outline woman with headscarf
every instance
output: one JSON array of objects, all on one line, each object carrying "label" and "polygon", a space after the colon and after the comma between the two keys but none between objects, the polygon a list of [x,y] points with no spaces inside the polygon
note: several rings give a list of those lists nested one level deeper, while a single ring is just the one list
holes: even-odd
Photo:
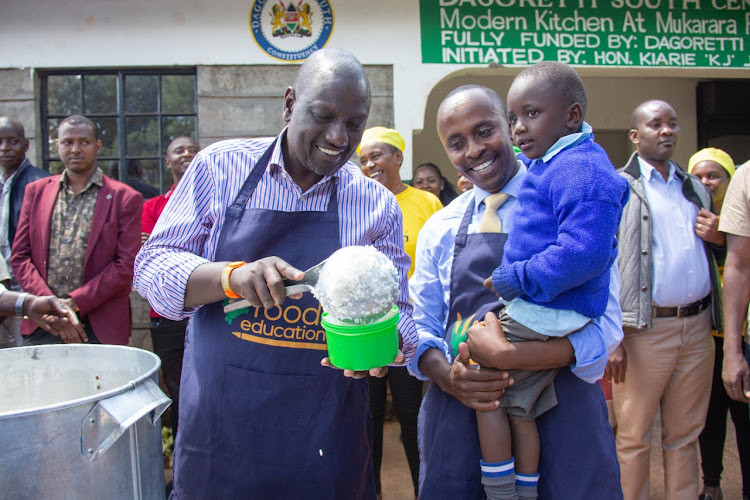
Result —
[{"label": "woman with headscarf", "polygon": [[415,188],[430,192],[440,199],[443,206],[446,206],[458,196],[456,189],[441,172],[436,164],[430,162],[426,162],[419,165],[415,170],[413,176],[412,184]]},{"label": "woman with headscarf", "polygon": [[[722,379],[723,349],[723,335],[713,331],[716,351],[712,387],[705,427],[699,437],[704,487],[698,500],[721,500],[723,496],[720,486],[726,429],[727,411],[731,414],[734,424],[743,480],[743,499],[750,499],[750,422],[748,418],[748,404],[733,400],[726,393]],[[688,171],[699,178],[711,193],[716,210],[720,214],[725,195],[735,168],[734,162],[726,152],[715,148],[706,148],[695,153],[689,160]]]},{"label": "woman with headscarf", "polygon": [[[403,184],[399,172],[403,160],[404,138],[395,130],[379,126],[365,130],[357,151],[360,157],[361,167],[364,174],[377,181],[391,191],[395,196],[402,213],[405,250],[412,262],[408,274],[409,278],[414,270],[414,258],[416,250],[417,235],[428,218],[443,207],[440,200],[431,193]],[[380,468],[382,460],[383,427],[386,401],[386,382],[390,385],[393,402],[401,427],[402,439],[414,486],[415,498],[418,498],[419,472],[419,454],[417,440],[417,419],[422,396],[422,382],[409,374],[406,367],[391,366],[386,376],[382,378],[369,377],[370,387],[370,408],[373,420],[373,461],[377,496],[381,498]]]}]

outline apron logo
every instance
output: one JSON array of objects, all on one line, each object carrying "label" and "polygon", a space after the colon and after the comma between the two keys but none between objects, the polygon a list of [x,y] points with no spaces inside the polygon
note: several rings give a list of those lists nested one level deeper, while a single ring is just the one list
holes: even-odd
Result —
[{"label": "apron logo", "polygon": [[[236,319],[241,319],[237,325],[240,331],[231,331],[232,335],[242,340],[268,345],[290,348],[302,349],[327,350],[325,332],[320,323],[322,308],[318,303],[317,307],[310,307],[303,309],[294,305],[290,305],[282,307],[276,306],[268,310],[259,308],[246,308],[230,312],[225,314],[225,320],[229,325],[233,325]],[[224,305],[229,304],[227,298]]]},{"label": "apron logo", "polygon": [[328,0],[316,0],[282,1],[254,0],[250,9],[249,26],[254,40],[260,49],[273,58],[287,62],[302,61],[315,51],[325,46],[330,39],[334,24],[334,16],[332,8]]},{"label": "apron logo", "polygon": [[461,342],[465,342],[467,339],[467,335],[468,329],[477,321],[474,321],[475,315],[474,313],[464,320],[462,320],[460,313],[457,313],[456,321],[451,325],[450,332],[450,343],[452,356],[455,358],[458,354],[458,346]]},{"label": "apron logo", "polygon": [[[466,342],[468,329],[474,324],[478,322],[475,318],[476,314],[472,314],[467,318],[462,320],[461,315],[458,311],[456,320],[449,329],[449,344],[451,348],[451,353],[454,359],[458,356],[459,352],[458,347],[461,342]],[[469,361],[471,365],[476,365],[477,363],[470,359]]]}]

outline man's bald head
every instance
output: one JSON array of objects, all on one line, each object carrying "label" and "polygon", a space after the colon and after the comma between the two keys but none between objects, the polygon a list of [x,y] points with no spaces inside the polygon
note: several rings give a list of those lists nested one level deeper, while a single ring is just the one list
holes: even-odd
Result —
[{"label": "man's bald head", "polygon": [[449,92],[440,104],[438,111],[438,116],[440,115],[441,109],[463,94],[474,92],[479,92],[483,94],[488,98],[488,102],[496,106],[496,110],[503,115],[507,117],[507,108],[505,103],[501,96],[495,91],[487,87],[474,84],[466,84],[458,87]]},{"label": "man's bald head", "polygon": [[631,118],[631,129],[636,129],[639,122],[645,118],[647,114],[647,110],[656,107],[666,106],[674,112],[673,108],[668,102],[658,99],[653,99],[644,102],[637,106],[632,113]]},{"label": "man's bald head", "polygon": [[19,121],[3,115],[0,119],[0,166],[4,171],[6,177],[13,174],[20,166],[24,162],[29,146],[29,142],[25,137],[24,127]]},{"label": "man's bald head", "polygon": [[330,175],[344,165],[359,144],[368,119],[371,97],[369,82],[362,66],[352,54],[339,49],[321,49],[311,55],[301,67],[294,86],[288,88],[285,95],[283,117],[288,124],[282,151],[284,155],[284,166],[300,187],[308,187],[318,181],[322,175]]},{"label": "man's bald head", "polygon": [[302,65],[296,79],[293,87],[298,97],[316,85],[341,79],[349,79],[360,82],[362,90],[366,95],[369,102],[371,92],[368,79],[360,62],[350,53],[344,50],[330,48],[332,49],[321,49],[313,53]]},{"label": "man's bald head", "polygon": [[8,128],[13,130],[16,134],[20,138],[25,140],[25,130],[22,124],[18,120],[5,116],[0,116],[0,129],[4,129]]}]

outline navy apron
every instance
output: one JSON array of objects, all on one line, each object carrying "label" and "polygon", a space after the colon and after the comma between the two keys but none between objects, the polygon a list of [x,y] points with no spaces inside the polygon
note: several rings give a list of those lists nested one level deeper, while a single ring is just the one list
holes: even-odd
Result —
[{"label": "navy apron", "polygon": [[[287,299],[282,305],[268,310],[251,308],[225,316],[222,301],[202,306],[191,320],[187,336],[180,399],[180,429],[175,457],[174,494],[180,498],[286,498],[333,499],[376,498],[372,468],[367,379],[344,378],[343,372],[319,365],[326,353],[325,335],[320,324],[321,306],[309,292],[298,300]],[[253,169],[232,205],[228,207],[216,251],[215,261],[252,261],[275,255],[304,270],[326,258],[340,247],[337,189],[333,190],[326,212],[289,212],[245,208],[268,164],[275,140]]]},{"label": "navy apron", "polygon": [[[539,499],[621,499],[622,495],[613,432],[609,424],[605,402],[599,384],[589,384],[576,377],[567,367],[560,370],[554,381],[558,405],[537,419],[541,445]],[[475,412],[441,390],[436,383],[430,382],[419,414],[420,472],[420,497],[428,499],[481,499],[485,497],[481,483],[480,464],[481,454]],[[499,302],[491,291],[483,287],[483,282],[501,262],[507,234],[491,233],[468,234],[474,205],[469,203],[456,235],[451,276],[450,304],[445,338],[450,343],[451,330],[483,320],[486,311],[497,311]]]}]

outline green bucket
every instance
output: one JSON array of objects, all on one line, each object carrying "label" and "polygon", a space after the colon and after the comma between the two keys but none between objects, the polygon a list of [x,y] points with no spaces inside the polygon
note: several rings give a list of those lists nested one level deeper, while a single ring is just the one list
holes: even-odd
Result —
[{"label": "green bucket", "polygon": [[327,313],[323,314],[321,323],[326,333],[326,340],[330,362],[338,368],[360,371],[388,365],[393,361],[398,351],[399,339],[397,328],[399,317],[398,309],[395,305],[391,311],[382,321],[366,324],[347,324],[335,323],[327,321]]}]

